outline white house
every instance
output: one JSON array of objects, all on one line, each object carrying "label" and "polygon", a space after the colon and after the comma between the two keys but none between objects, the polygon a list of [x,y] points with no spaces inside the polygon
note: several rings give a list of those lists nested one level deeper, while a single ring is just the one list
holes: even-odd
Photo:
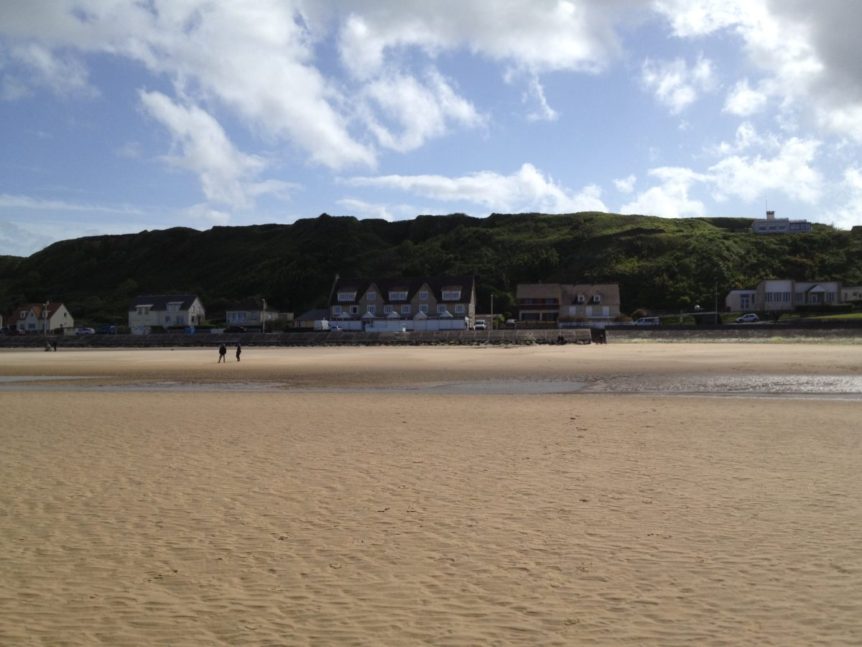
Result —
[{"label": "white house", "polygon": [[14,326],[21,331],[36,333],[58,332],[62,333],[65,329],[74,329],[74,320],[65,305],[61,303],[48,302],[43,304],[35,303],[21,305],[14,309],[9,318],[7,324],[10,328]]},{"label": "white house", "polygon": [[729,311],[755,310],[762,312],[791,312],[801,306],[835,306],[842,302],[842,291],[839,283],[835,281],[809,282],[799,282],[788,279],[770,279],[761,281],[755,289],[733,290],[726,296],[725,303]]},{"label": "white house", "polygon": [[178,327],[197,326],[205,320],[205,310],[197,295],[185,294],[183,295],[144,295],[136,297],[129,307],[128,314],[129,327],[132,332],[138,334],[148,332],[153,327],[174,328]]},{"label": "white house", "polygon": [[847,303],[862,302],[862,286],[847,286],[841,288],[841,303]]},{"label": "white house", "polygon": [[775,218],[775,211],[766,211],[766,219],[753,219],[751,228],[754,233],[763,234],[796,233],[801,233],[810,232],[812,228],[811,223],[805,220],[793,220],[786,218]]}]

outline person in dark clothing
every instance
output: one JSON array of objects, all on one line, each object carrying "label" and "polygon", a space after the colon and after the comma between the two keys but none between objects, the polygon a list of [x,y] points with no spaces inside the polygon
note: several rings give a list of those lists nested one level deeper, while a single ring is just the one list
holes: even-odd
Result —
[{"label": "person in dark clothing", "polygon": [[219,348],[219,356],[218,363],[226,362],[226,353],[227,351],[226,346],[223,342]]},{"label": "person in dark clothing", "polygon": [[237,343],[236,348],[236,359],[239,363],[242,350],[240,343]]}]

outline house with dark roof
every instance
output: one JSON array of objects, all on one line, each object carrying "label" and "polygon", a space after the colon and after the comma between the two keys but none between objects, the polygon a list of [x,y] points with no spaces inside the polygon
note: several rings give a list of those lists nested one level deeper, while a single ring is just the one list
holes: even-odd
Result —
[{"label": "house with dark roof", "polygon": [[345,330],[363,330],[374,332],[393,330],[457,330],[472,327],[475,318],[476,290],[474,277],[433,277],[378,279],[338,279],[333,287],[329,308],[330,322]]},{"label": "house with dark roof", "polygon": [[188,294],[178,295],[142,295],[135,298],[130,305],[128,311],[129,329],[136,334],[142,334],[148,332],[154,327],[170,328],[196,326],[202,323],[205,319],[205,310],[197,295]]},{"label": "house with dark roof", "polygon": [[74,329],[74,320],[70,313],[63,303],[57,302],[48,302],[44,303],[32,303],[20,305],[13,309],[7,319],[6,324],[10,328],[14,327],[19,331],[35,333],[60,332],[61,334],[66,330]]}]

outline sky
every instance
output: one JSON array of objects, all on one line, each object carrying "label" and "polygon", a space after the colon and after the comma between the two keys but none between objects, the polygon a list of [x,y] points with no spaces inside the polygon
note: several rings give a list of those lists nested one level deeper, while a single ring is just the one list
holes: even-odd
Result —
[{"label": "sky", "polygon": [[180,226],[196,228],[290,222],[324,213],[401,221],[421,214],[566,213],[591,210],[670,217],[762,217],[765,211],[846,228],[862,223],[862,2],[853,0],[310,0],[2,0],[0,8],[0,254],[27,256],[56,241],[90,235],[129,233]]}]

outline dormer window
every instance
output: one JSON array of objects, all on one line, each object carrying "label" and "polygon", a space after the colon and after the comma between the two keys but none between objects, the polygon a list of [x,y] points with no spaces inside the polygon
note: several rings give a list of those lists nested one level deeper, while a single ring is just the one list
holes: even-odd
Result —
[{"label": "dormer window", "polygon": [[576,303],[580,304],[584,304],[586,302],[586,298],[584,294],[578,294],[576,298]]},{"label": "dormer window", "polygon": [[406,290],[391,290],[389,293],[389,301],[406,301],[408,294]]},{"label": "dormer window", "polygon": [[594,294],[592,298],[592,303],[596,304],[601,303],[601,296],[597,294]]},{"label": "dormer window", "polygon": [[368,291],[366,294],[366,301],[376,301],[377,299],[377,295],[375,291]]},{"label": "dormer window", "polygon": [[340,302],[354,302],[356,299],[356,291],[339,291],[337,295],[337,300]]},{"label": "dormer window", "polygon": [[456,288],[442,289],[442,301],[459,301],[461,298],[461,290]]}]

